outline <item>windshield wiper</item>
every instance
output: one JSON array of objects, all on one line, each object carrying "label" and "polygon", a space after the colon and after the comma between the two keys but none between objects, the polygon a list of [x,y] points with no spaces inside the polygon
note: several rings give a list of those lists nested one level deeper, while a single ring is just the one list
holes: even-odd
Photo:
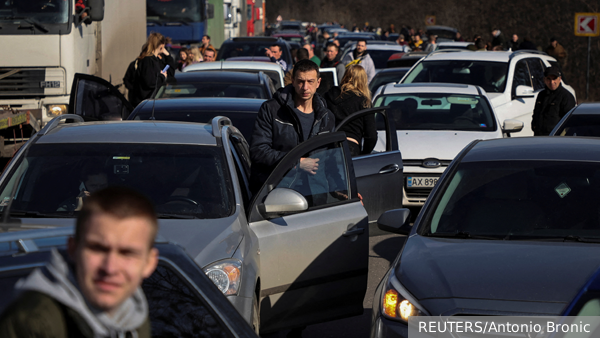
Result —
[{"label": "windshield wiper", "polygon": [[172,214],[164,213],[160,213],[157,215],[159,219],[196,219],[197,217],[192,215],[180,214]]},{"label": "windshield wiper", "polygon": [[560,236],[556,237],[536,237],[530,238],[524,237],[519,239],[519,240],[528,241],[553,241],[568,242],[568,241],[588,243],[600,243],[600,238],[591,238],[579,236],[569,235],[561,237]]},{"label": "windshield wiper", "polygon": [[474,235],[470,233],[465,231],[460,231],[458,230],[454,232],[443,232],[429,233],[425,235],[428,237],[453,238],[472,239],[495,240],[501,240],[506,239],[501,237]]},{"label": "windshield wiper", "polygon": [[41,213],[37,211],[26,211],[14,210],[10,212],[11,217],[12,216],[30,218],[70,218],[75,217],[70,215],[62,213]]},{"label": "windshield wiper", "polygon": [[6,17],[1,19],[14,20],[22,20],[27,23],[31,25],[41,31],[47,34],[48,30],[42,23],[31,17],[23,17],[13,16],[11,17]]}]

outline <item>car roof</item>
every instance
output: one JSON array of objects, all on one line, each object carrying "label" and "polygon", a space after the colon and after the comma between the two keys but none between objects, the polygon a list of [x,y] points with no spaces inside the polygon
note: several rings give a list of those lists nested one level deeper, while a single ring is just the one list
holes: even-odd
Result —
[{"label": "car roof", "polygon": [[439,47],[440,46],[467,46],[475,44],[473,42],[459,41],[444,41],[446,42],[441,42],[437,43]]},{"label": "car roof", "polygon": [[258,73],[227,71],[222,71],[218,73],[214,72],[195,72],[177,73],[175,76],[177,83],[200,83],[204,82],[217,83],[225,83],[248,84],[256,84],[261,83]]},{"label": "car roof", "polygon": [[38,139],[36,144],[77,143],[141,143],[218,145],[212,133],[212,128],[210,124],[162,121],[138,121],[114,121],[71,123],[61,124],[49,131]]},{"label": "car roof", "polygon": [[136,113],[141,112],[148,113],[153,109],[157,112],[166,112],[170,111],[185,112],[221,111],[222,112],[242,112],[257,113],[265,99],[236,98],[216,97],[208,97],[206,98],[169,98],[143,101],[142,106],[135,109]]},{"label": "car roof", "polygon": [[183,72],[189,72],[207,70],[216,70],[221,69],[226,70],[243,69],[273,71],[282,72],[282,68],[278,64],[270,62],[244,61],[217,61],[215,62],[203,62],[190,65],[185,68]]},{"label": "car roof", "polygon": [[435,26],[429,26],[427,27],[427,31],[436,30],[444,30],[456,32],[458,31],[457,29],[452,27],[446,26],[437,25]]},{"label": "car roof", "polygon": [[[367,51],[372,50],[386,50],[402,52],[406,49],[404,48],[406,47],[395,44],[381,43],[377,43],[373,44],[367,43]],[[356,44],[354,44],[350,47],[352,50],[356,48]]]},{"label": "car roof", "polygon": [[406,73],[412,67],[396,67],[394,68],[385,68],[380,70],[375,76],[378,76],[379,74],[394,73]]},{"label": "car roof", "polygon": [[538,137],[515,137],[482,141],[478,142],[464,157],[460,162],[500,161],[516,160],[576,161],[600,162],[600,138],[574,137]]},{"label": "car roof", "polygon": [[582,103],[575,108],[571,114],[574,115],[600,115],[600,103]]},{"label": "car roof", "polygon": [[488,61],[495,62],[509,62],[511,58],[517,55],[528,55],[526,54],[534,55],[538,57],[543,57],[550,58],[547,54],[541,52],[535,51],[482,51],[460,50],[439,50],[429,54],[423,62],[429,61],[450,60]]},{"label": "car roof", "polygon": [[422,83],[400,84],[389,83],[381,90],[381,95],[388,94],[417,93],[450,93],[468,95],[482,95],[483,91],[479,91],[477,86],[463,84],[441,83]]},{"label": "car roof", "polygon": [[273,37],[304,37],[304,35],[297,31],[283,30],[272,34]]}]

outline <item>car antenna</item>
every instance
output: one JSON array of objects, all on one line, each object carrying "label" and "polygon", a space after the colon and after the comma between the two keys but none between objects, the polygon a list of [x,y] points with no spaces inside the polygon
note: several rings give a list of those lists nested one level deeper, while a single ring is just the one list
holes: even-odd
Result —
[{"label": "car antenna", "polygon": [[155,108],[155,103],[156,99],[153,99],[152,110],[150,120],[155,120],[154,114]]}]

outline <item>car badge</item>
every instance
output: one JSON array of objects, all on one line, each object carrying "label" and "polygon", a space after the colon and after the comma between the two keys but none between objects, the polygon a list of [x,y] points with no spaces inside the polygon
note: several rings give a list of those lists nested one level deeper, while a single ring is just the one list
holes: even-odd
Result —
[{"label": "car badge", "polygon": [[422,166],[428,168],[436,168],[441,166],[441,162],[439,160],[435,159],[426,159],[422,162]]},{"label": "car badge", "polygon": [[555,190],[560,197],[560,198],[564,198],[565,197],[571,192],[571,188],[565,183],[563,182],[556,187]]}]

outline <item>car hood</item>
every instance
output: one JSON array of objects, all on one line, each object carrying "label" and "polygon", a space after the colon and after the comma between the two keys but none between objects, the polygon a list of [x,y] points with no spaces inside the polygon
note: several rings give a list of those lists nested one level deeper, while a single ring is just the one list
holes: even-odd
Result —
[{"label": "car hood", "polygon": [[[500,132],[450,131],[437,130],[433,131],[406,130],[404,131],[397,131],[398,143],[403,159],[416,159],[435,158],[441,160],[453,160],[463,148],[474,140],[481,139],[489,139],[501,137]],[[375,150],[382,151],[386,151],[382,144],[385,144],[385,132],[378,130],[378,142]]]},{"label": "car hood", "polygon": [[563,242],[504,241],[430,238],[413,234],[406,242],[399,264],[394,270],[401,283],[419,300],[441,298],[454,298],[521,301],[530,302],[569,302],[600,265],[600,245],[596,244]]},{"label": "car hood", "polygon": [[509,102],[504,94],[505,93],[489,93],[488,91],[487,95],[490,100],[492,107],[495,108],[500,106],[508,102]]},{"label": "car hood", "polygon": [[[204,267],[209,264],[222,259],[231,258],[235,252],[244,236],[242,231],[242,227],[237,214],[224,218],[216,219],[159,219],[159,234],[169,241],[181,245],[200,267]],[[23,218],[20,225],[24,228],[38,228],[64,226],[75,226],[75,218]]]}]

